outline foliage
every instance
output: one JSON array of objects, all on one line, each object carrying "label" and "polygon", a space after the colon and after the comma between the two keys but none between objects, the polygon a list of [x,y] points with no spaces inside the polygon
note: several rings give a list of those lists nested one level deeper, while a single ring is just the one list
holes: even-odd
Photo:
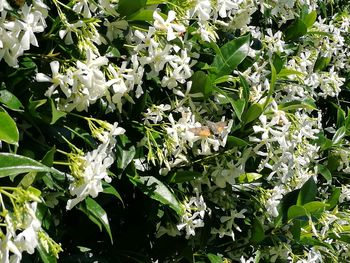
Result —
[{"label": "foliage", "polygon": [[350,257],[350,181],[350,113],[348,108],[350,67],[350,22],[349,5],[346,1],[268,0],[1,0],[0,5],[0,245],[0,261],[6,262],[212,262],[348,262]]}]

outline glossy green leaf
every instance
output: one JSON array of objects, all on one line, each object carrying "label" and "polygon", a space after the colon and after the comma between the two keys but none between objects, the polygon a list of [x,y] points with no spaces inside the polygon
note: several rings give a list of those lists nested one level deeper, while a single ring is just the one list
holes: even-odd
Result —
[{"label": "glossy green leaf", "polygon": [[248,83],[246,79],[241,74],[239,75],[240,81],[240,83],[243,89],[243,98],[247,101],[249,100],[250,88]]},{"label": "glossy green leaf", "polygon": [[208,97],[213,91],[213,78],[214,80],[215,76],[208,75],[203,71],[197,71],[192,75],[191,80],[192,82],[191,93],[201,93],[206,97]]},{"label": "glossy green leaf", "polygon": [[166,0],[147,0],[146,5],[157,5],[162,3],[166,3],[168,1]]},{"label": "glossy green leaf", "polygon": [[273,93],[275,88],[277,77],[277,73],[273,63],[270,63],[271,71],[270,87],[269,88],[268,96],[271,96]]},{"label": "glossy green leaf", "polygon": [[293,75],[300,76],[304,76],[304,73],[296,70],[287,68],[282,68],[284,69],[281,69],[277,76],[278,76],[278,78],[286,77],[289,76]]},{"label": "glossy green leaf", "polygon": [[35,172],[48,172],[61,175],[62,173],[57,170],[53,168],[48,167],[39,162],[27,157],[19,155],[8,153],[0,153],[0,177],[3,177],[13,175],[17,175],[22,173]]},{"label": "glossy green leaf", "polygon": [[321,164],[319,164],[317,165],[318,171],[327,181],[327,182],[331,182],[332,178],[332,174],[331,173],[327,167]]},{"label": "glossy green leaf", "polygon": [[303,206],[295,205],[291,205],[293,206],[289,207],[288,212],[288,220],[295,218],[307,216],[307,212],[305,208]]},{"label": "glossy green leaf", "polygon": [[264,240],[265,236],[265,233],[264,228],[262,224],[258,218],[256,217],[254,217],[252,225],[252,233],[250,241],[253,243],[259,243]]},{"label": "glossy green leaf", "polygon": [[223,263],[223,261],[222,257],[216,255],[211,253],[209,253],[208,255],[207,253],[208,260],[209,258],[210,263]]},{"label": "glossy green leaf", "polygon": [[119,199],[123,204],[124,205],[122,198],[118,191],[110,184],[104,181],[103,182],[103,193],[112,195]]},{"label": "glossy green leaf", "polygon": [[241,99],[235,100],[225,91],[217,87],[216,87],[213,89],[225,97],[231,105],[233,109],[236,114],[237,118],[241,121],[242,120],[242,116],[245,106],[246,103],[244,99]]},{"label": "glossy green leaf", "polygon": [[300,240],[301,230],[301,220],[296,219],[292,221],[294,222],[293,223],[289,230],[292,234],[295,241],[299,241]]},{"label": "glossy green leaf", "polygon": [[244,140],[241,139],[237,137],[230,135],[229,134],[227,141],[228,148],[236,146],[241,146],[243,147],[249,145],[249,143]]},{"label": "glossy green leaf", "polygon": [[250,183],[257,180],[262,177],[262,175],[258,173],[245,173],[243,174],[242,174],[238,177],[238,181],[241,183]]},{"label": "glossy green leaf", "polygon": [[167,205],[174,210],[177,214],[182,215],[183,211],[183,209],[177,199],[175,195],[160,181],[156,178],[152,176],[141,176],[143,177],[138,177],[130,178],[130,180],[140,188],[143,192],[143,193],[165,205]]},{"label": "glossy green leaf", "polygon": [[329,205],[328,209],[331,210],[335,208],[338,204],[339,202],[339,198],[341,194],[341,189],[337,188],[334,187],[333,191],[328,200],[327,199],[327,204]]},{"label": "glossy green leaf", "polygon": [[119,147],[117,147],[118,155],[117,167],[124,170],[133,159],[135,155],[135,147],[133,146],[128,150],[124,150]]},{"label": "glossy green leaf", "polygon": [[39,241],[38,247],[37,245],[36,249],[39,253],[41,261],[41,262],[46,263],[56,263],[57,261],[56,257],[51,254],[50,252],[46,251],[46,249]]},{"label": "glossy green leaf", "polygon": [[282,57],[278,56],[275,52],[273,55],[273,65],[276,71],[276,74],[281,73],[279,72],[283,69],[284,63],[284,61],[280,58]]},{"label": "glossy green leaf", "polygon": [[3,141],[7,143],[12,144],[18,145],[19,137],[19,133],[15,122],[8,113],[4,111],[0,111],[0,141]]},{"label": "glossy green leaf", "polygon": [[54,124],[61,118],[66,116],[67,114],[68,113],[57,110],[56,106],[53,100],[51,99],[50,98],[51,109],[51,113],[52,115],[50,124]]},{"label": "glossy green leaf", "polygon": [[215,78],[214,84],[217,84],[229,82],[232,82],[236,79],[231,75],[225,75],[220,77],[216,79]]},{"label": "glossy green leaf", "polygon": [[299,109],[316,110],[317,108],[316,104],[315,104],[314,100],[310,99],[305,99],[307,100],[299,101],[291,101],[283,103],[280,103],[278,106],[279,109],[285,111],[291,111]]},{"label": "glossy green leaf", "polygon": [[17,111],[23,111],[23,106],[19,99],[17,97],[7,90],[0,90],[0,103],[1,103],[6,107],[12,110]]},{"label": "glossy green leaf", "polygon": [[30,98],[29,101],[29,103],[27,107],[30,114],[31,115],[35,117],[40,117],[40,116],[37,112],[36,110],[47,102],[47,99],[36,100],[32,100],[32,98]]},{"label": "glossy green leaf", "polygon": [[329,205],[323,202],[317,201],[313,201],[308,203],[307,203],[303,205],[303,206],[307,212],[309,212],[312,216],[313,214],[313,213],[325,211],[323,210]]},{"label": "glossy green leaf", "polygon": [[343,125],[343,127],[339,128],[334,135],[332,139],[333,144],[337,144],[340,143],[346,134],[346,129]]},{"label": "glossy green leaf", "polygon": [[298,195],[297,204],[298,205],[303,205],[312,201],[315,199],[317,192],[317,186],[312,176],[311,178],[302,186]]},{"label": "glossy green leaf", "polygon": [[215,55],[212,65],[214,67],[217,69],[217,77],[231,74],[234,69],[245,59],[249,51],[250,37],[248,34],[247,36],[243,36],[235,39],[227,43],[219,49],[221,53]]},{"label": "glossy green leaf", "polygon": [[315,10],[311,12],[310,13],[303,17],[302,21],[303,21],[307,28],[311,27],[315,22],[317,18],[317,13]]},{"label": "glossy green leaf", "polygon": [[314,69],[313,70],[314,72],[319,71],[321,71],[325,69],[329,64],[332,58],[331,56],[323,56],[319,55],[314,65]]},{"label": "glossy green leaf", "polygon": [[102,225],[108,234],[110,238],[111,243],[113,244],[113,239],[111,231],[109,224],[107,213],[105,211],[95,200],[89,197],[85,200],[85,202],[87,211],[97,219]]},{"label": "glossy green leaf", "polygon": [[120,51],[115,47],[111,46],[110,45],[106,51],[106,57],[111,58],[119,58],[121,56]]},{"label": "glossy green leaf", "polygon": [[118,7],[118,13],[122,16],[120,17],[129,16],[135,13],[141,9],[146,6],[146,4],[147,0],[131,0],[133,1],[127,0],[119,0]]},{"label": "glossy green leaf", "polygon": [[[129,16],[128,15],[128,20],[131,21],[142,21],[153,22],[154,20],[153,16],[154,10],[142,9],[135,13]],[[160,15],[165,21],[167,17],[168,16],[160,12],[157,13]]]},{"label": "glossy green leaf", "polygon": [[263,111],[263,106],[261,104],[257,103],[254,104],[253,104],[248,108],[247,112],[244,113],[242,117],[242,120],[247,124],[255,120],[260,116]]},{"label": "glossy green leaf", "polygon": [[246,103],[245,99],[237,99],[239,100],[234,100],[232,104],[234,110],[236,114],[236,115],[241,122],[242,118],[242,115],[244,111]]},{"label": "glossy green leaf", "polygon": [[176,172],[170,175],[167,179],[169,183],[181,183],[189,181],[191,181],[202,176],[202,173],[193,171],[176,171]]},{"label": "glossy green leaf", "polygon": [[307,32],[307,27],[305,23],[301,20],[297,18],[293,24],[289,27],[287,29],[285,33],[285,40],[287,41],[291,40],[295,40],[300,37],[306,34]]}]

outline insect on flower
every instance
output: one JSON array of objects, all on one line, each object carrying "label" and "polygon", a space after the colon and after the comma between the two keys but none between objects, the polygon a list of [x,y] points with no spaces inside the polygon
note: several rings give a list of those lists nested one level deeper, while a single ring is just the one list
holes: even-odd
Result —
[{"label": "insect on flower", "polygon": [[223,121],[217,122],[216,123],[208,121],[208,123],[207,121],[208,126],[205,126],[194,128],[189,129],[189,132],[190,131],[196,135],[202,137],[208,137],[211,135],[217,135],[221,134],[227,125],[227,123]]},{"label": "insect on flower", "polygon": [[19,8],[23,6],[25,2],[25,0],[9,0],[9,3],[14,7],[15,7]]}]

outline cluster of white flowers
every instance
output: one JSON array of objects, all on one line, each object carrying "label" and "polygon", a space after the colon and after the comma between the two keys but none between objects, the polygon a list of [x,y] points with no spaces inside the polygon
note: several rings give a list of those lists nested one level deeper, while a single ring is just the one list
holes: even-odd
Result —
[{"label": "cluster of white flowers", "polygon": [[263,158],[259,165],[259,170],[267,168],[272,170],[266,180],[271,180],[275,186],[271,197],[267,202],[267,209],[275,218],[278,214],[276,208],[284,194],[288,192],[301,187],[314,173],[309,167],[318,157],[319,147],[312,143],[319,131],[320,120],[309,116],[306,112],[302,111],[296,112],[293,116],[292,123],[287,117],[285,112],[278,109],[277,104],[273,103],[271,105],[272,115],[261,115],[259,118],[261,125],[253,125],[254,133],[260,137],[254,136],[250,137],[250,141],[258,143],[253,149],[255,153]]},{"label": "cluster of white flowers", "polygon": [[239,232],[243,232],[242,231],[238,225],[233,221],[237,218],[245,218],[245,217],[244,213],[248,210],[244,209],[243,209],[239,212],[236,211],[238,210],[230,210],[230,214],[229,215],[220,217],[220,222],[221,224],[219,229],[213,228],[212,227],[211,233],[214,234],[218,234],[220,238],[224,237],[225,236],[230,236],[234,242],[235,238],[235,235],[233,229],[234,227],[234,229]]},{"label": "cluster of white flowers", "polygon": [[[44,2],[40,0],[34,0],[29,6],[26,2],[22,6],[15,10],[10,6],[6,0],[2,0],[0,4],[0,62],[3,58],[7,64],[13,67],[18,66],[18,57],[22,56],[24,52],[29,50],[31,45],[38,47],[38,42],[35,34],[43,32],[46,27],[45,19],[48,14],[48,8]],[[10,13],[15,11],[16,16]]]},{"label": "cluster of white flowers", "polygon": [[67,201],[66,209],[69,210],[89,196],[95,198],[99,193],[103,191],[102,182],[104,181],[108,183],[112,181],[108,174],[108,169],[115,162],[113,151],[116,144],[116,140],[114,137],[125,133],[125,129],[118,127],[116,122],[114,125],[110,125],[107,130],[102,131],[97,134],[102,143],[94,150],[83,155],[71,155],[71,165],[70,163],[72,174],[70,177],[70,183],[69,190],[71,195],[76,197]]},{"label": "cluster of white flowers", "polygon": [[20,262],[22,258],[22,253],[26,252],[32,255],[39,243],[38,237],[38,233],[41,229],[41,223],[35,214],[37,206],[37,202],[33,202],[31,203],[26,203],[22,210],[24,217],[21,221],[17,221],[19,218],[12,217],[9,213],[5,216],[5,222],[7,226],[6,230],[7,230],[6,234],[2,233],[2,236],[0,242],[0,258],[2,262]]},{"label": "cluster of white flowers", "polygon": [[184,202],[185,211],[180,219],[180,221],[178,225],[177,224],[177,228],[180,232],[184,228],[186,233],[186,238],[188,238],[195,235],[195,228],[199,228],[204,226],[204,222],[203,220],[206,214],[209,213],[210,215],[210,211],[205,202],[203,198],[203,196],[199,195],[198,190],[199,189],[195,189],[196,195],[195,197],[191,197],[189,201],[188,202]]}]

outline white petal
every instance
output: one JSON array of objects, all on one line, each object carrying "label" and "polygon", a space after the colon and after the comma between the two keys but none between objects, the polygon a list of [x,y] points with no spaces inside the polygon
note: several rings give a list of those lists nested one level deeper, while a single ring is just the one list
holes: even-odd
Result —
[{"label": "white petal", "polygon": [[48,76],[42,73],[37,73],[36,76],[36,81],[41,82],[51,82],[52,80],[53,79]]}]

